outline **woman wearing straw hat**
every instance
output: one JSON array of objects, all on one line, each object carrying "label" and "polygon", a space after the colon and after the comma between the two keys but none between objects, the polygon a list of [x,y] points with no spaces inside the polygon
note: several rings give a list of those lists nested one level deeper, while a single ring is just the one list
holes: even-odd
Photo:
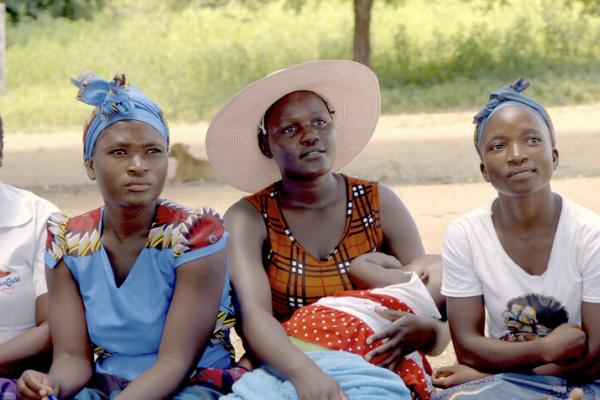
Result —
[{"label": "woman wearing straw hat", "polygon": [[[380,112],[380,93],[376,77],[366,66],[350,61],[317,61],[297,65],[270,75],[246,87],[231,99],[214,118],[208,130],[206,145],[210,162],[222,180],[241,190],[256,193],[235,203],[225,215],[226,226],[231,233],[232,284],[240,304],[242,332],[251,355],[274,368],[293,382],[301,399],[318,398],[336,399],[345,397],[339,387],[291,344],[280,325],[298,308],[341,290],[354,289],[347,273],[353,262],[378,262],[381,251],[391,254],[405,266],[425,253],[413,218],[393,191],[379,184],[334,173],[353,159],[367,143],[373,132]],[[372,336],[371,341],[387,338],[386,342],[372,351],[366,358],[389,352],[382,365],[393,368],[401,356],[417,349],[427,350],[434,346],[442,324],[434,319],[385,313],[387,317],[396,320],[387,329]],[[420,272],[432,274],[440,273],[438,259]]]}]

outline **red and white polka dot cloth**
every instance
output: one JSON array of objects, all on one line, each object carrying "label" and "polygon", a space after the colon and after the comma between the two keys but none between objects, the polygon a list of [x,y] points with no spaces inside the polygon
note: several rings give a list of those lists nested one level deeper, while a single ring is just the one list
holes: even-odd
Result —
[{"label": "red and white polka dot cloth", "polygon": [[[381,289],[348,291],[338,292],[334,296],[323,298],[318,303],[298,309],[284,325],[288,335],[334,350],[346,351],[363,356],[383,342],[379,341],[370,345],[366,343],[367,338],[390,323],[375,312],[376,308],[381,306],[414,314],[414,310],[398,297],[404,294],[405,290],[394,290],[407,284],[398,284]],[[405,357],[403,361],[396,366],[395,370],[417,398],[428,399],[433,388],[431,381],[431,368],[424,355],[419,352],[413,352]],[[412,299],[416,293],[430,298],[431,304],[426,301],[416,305],[420,312],[425,308],[435,308],[424,313],[430,316],[439,318],[439,314],[425,288],[417,277],[418,283],[411,279],[413,289],[417,288],[420,293],[413,292],[408,297]],[[388,354],[383,354],[369,361],[374,364],[378,364],[386,358]]]}]

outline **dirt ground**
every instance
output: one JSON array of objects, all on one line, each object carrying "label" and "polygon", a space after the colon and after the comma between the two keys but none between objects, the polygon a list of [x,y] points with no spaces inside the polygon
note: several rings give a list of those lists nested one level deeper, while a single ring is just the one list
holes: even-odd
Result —
[{"label": "dirt ground", "polygon": [[[458,113],[382,116],[373,138],[361,154],[342,171],[348,174],[379,180],[391,186],[410,210],[419,228],[426,250],[431,253],[439,253],[443,232],[450,221],[494,198],[495,193],[491,187],[480,180],[477,155],[473,149],[471,120],[473,112]],[[28,134],[10,132],[9,121],[5,121],[6,134],[3,166],[0,170],[0,180],[31,190],[55,203],[66,213],[72,215],[95,208],[102,203],[94,185],[87,178],[82,167],[81,132],[75,128],[51,135],[42,133]],[[600,213],[600,129],[600,104],[550,109],[558,135],[557,139],[561,165],[552,184],[554,190],[591,209]],[[209,205],[222,213],[244,193],[221,184],[190,183],[186,184],[168,182],[163,196],[191,207]],[[182,142],[190,145],[193,153],[200,157],[206,156],[203,144],[206,122],[190,125],[172,125],[172,143]],[[450,347],[444,354],[431,360],[434,365],[451,364],[455,359]],[[170,177],[174,174],[176,163],[170,160]]]}]

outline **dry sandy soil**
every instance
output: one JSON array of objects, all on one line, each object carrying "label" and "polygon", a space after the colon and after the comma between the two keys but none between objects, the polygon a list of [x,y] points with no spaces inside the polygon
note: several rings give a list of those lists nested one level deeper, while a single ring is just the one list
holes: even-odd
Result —
[{"label": "dry sandy soil", "polygon": [[[361,154],[342,171],[349,174],[379,180],[391,186],[405,203],[417,222],[427,251],[439,254],[443,232],[448,223],[462,214],[492,199],[495,193],[488,184],[480,181],[477,156],[473,149],[471,120],[473,112],[383,116],[372,140]],[[9,123],[5,121],[7,133],[5,144],[4,166],[0,170],[0,180],[31,190],[55,203],[66,213],[71,215],[92,209],[102,203],[94,185],[88,181],[82,166],[81,134],[76,128],[53,134],[25,134],[10,132]],[[600,213],[600,127],[600,105],[575,106],[550,109],[558,134],[557,138],[561,165],[553,183],[554,190]],[[245,194],[224,185],[196,183],[184,184],[168,182],[163,196],[192,207],[209,205],[221,212]],[[172,126],[172,143],[179,142],[190,144],[193,153],[200,157],[206,156],[203,145],[206,123]],[[451,347],[441,356],[433,360],[434,365],[450,364],[455,360]],[[176,164],[172,161],[170,176],[174,173]]]}]

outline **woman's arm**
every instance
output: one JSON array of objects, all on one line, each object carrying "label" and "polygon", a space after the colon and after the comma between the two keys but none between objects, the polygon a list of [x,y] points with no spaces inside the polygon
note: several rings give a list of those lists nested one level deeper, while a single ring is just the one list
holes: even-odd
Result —
[{"label": "woman's arm", "polygon": [[93,369],[92,354],[85,317],[85,309],[76,282],[62,259],[54,269],[48,269],[46,273],[49,292],[49,322],[53,345],[53,362],[48,375],[37,373],[33,371],[26,371],[19,380],[19,394],[21,398],[30,399],[40,399],[51,393],[63,397],[68,397],[77,393],[91,379]]},{"label": "woman's arm", "polygon": [[578,247],[578,262],[582,276],[582,298],[583,298],[581,315],[582,327],[587,336],[586,346],[582,357],[574,362],[543,366],[535,370],[536,373],[563,376],[577,381],[592,382],[600,378],[600,333],[600,222],[594,214],[594,218],[589,218],[589,224],[582,228],[582,234],[575,242]]},{"label": "woman's arm", "polygon": [[382,230],[384,234],[384,244],[391,254],[395,257],[405,266],[417,258],[425,255],[425,253],[421,238],[415,223],[410,213],[396,194],[389,187],[379,184],[380,216]]},{"label": "woman's arm", "polygon": [[366,289],[379,288],[399,283],[409,282],[411,274],[402,269],[402,264],[394,257],[383,253],[377,252],[375,253],[367,253],[355,258],[350,264],[349,273],[350,278],[356,289]]},{"label": "woman's arm", "polygon": [[426,255],[423,246],[420,236],[412,216],[398,197],[393,191],[385,186],[380,185],[380,192],[381,224],[386,245],[391,255],[395,257],[402,263],[404,270],[417,272],[424,282],[444,320],[446,315],[445,297],[441,295],[442,265],[441,257],[437,255]]},{"label": "woman's arm", "polygon": [[[418,230],[411,215],[399,198],[392,190],[383,185],[379,185],[380,209],[380,218],[386,247],[394,257],[407,268],[414,262],[419,265],[414,270],[420,274],[441,274],[440,269],[432,268],[440,263],[440,256],[434,256],[424,257],[425,253]],[[445,324],[433,318],[393,313],[382,311],[381,315],[393,321],[388,327],[381,332],[377,332],[368,339],[370,343],[382,339],[387,339],[385,343],[374,349],[366,355],[368,359],[372,358],[380,354],[391,351],[391,355],[379,365],[393,369],[398,361],[404,356],[416,350],[428,351],[433,349],[440,350],[436,344],[444,340],[444,332],[448,332]],[[394,267],[392,262],[386,262],[384,268]],[[373,258],[368,258],[366,262],[375,262]],[[377,275],[388,274],[384,272]],[[441,280],[438,275],[437,282]]]},{"label": "woman's arm", "polygon": [[415,272],[425,285],[444,321],[446,320],[446,313],[445,296],[441,295],[442,268],[440,255],[427,255],[417,258],[404,267],[397,258],[378,252],[364,254],[354,259],[351,263],[349,271],[349,275],[356,288],[361,289],[367,289],[387,286],[399,283],[407,282],[410,278],[409,272]]},{"label": "woman's arm", "polygon": [[441,257],[437,255],[426,255],[423,246],[420,236],[412,216],[398,197],[392,190],[380,184],[380,217],[385,243],[391,255],[400,260],[404,270],[417,272],[425,283],[444,320],[446,315],[445,298],[441,295],[442,267]]},{"label": "woman's arm", "polygon": [[157,359],[151,368],[130,383],[118,399],[158,399],[169,398],[193,369],[195,361],[203,351],[214,328],[226,277],[226,248],[213,254],[178,266],[174,293],[168,313]]},{"label": "woman's arm", "polygon": [[0,375],[5,377],[12,376],[18,377],[25,369],[32,368],[48,368],[50,364],[49,353],[51,345],[50,334],[47,322],[48,314],[48,295],[45,293],[36,298],[36,326],[25,331],[8,341],[0,344]]},{"label": "woman's arm", "polygon": [[231,233],[229,252],[232,266],[231,277],[233,287],[240,305],[241,329],[250,352],[262,362],[269,365],[294,383],[300,399],[345,399],[337,383],[326,375],[305,355],[290,342],[283,328],[272,314],[271,289],[262,261],[262,249],[266,236],[266,229],[262,217],[247,200],[240,200],[229,209],[224,217],[226,228]]},{"label": "woman's arm", "polygon": [[[418,347],[418,349],[430,355],[438,355],[443,352],[450,340],[448,325],[432,318],[425,318],[404,312],[382,308],[377,310],[380,315],[393,322],[389,328],[378,333],[370,338],[370,343],[386,336],[392,339],[381,346],[368,355],[369,359],[379,354],[392,350],[396,351],[396,356],[405,356],[410,349]],[[412,275],[405,270],[396,258],[382,253],[368,253],[354,259],[350,265],[349,274],[354,285],[359,289],[370,289],[408,282]],[[412,271],[417,272],[432,295],[436,293],[439,298],[444,298],[439,294],[440,288],[440,277],[433,279],[428,275],[435,272],[431,269],[432,259],[439,264],[439,256],[424,256],[413,261],[409,266]],[[431,341],[422,340],[424,330],[428,332],[433,331],[430,335]],[[390,362],[396,357],[392,356]]]},{"label": "woman's arm", "polygon": [[585,343],[585,333],[576,327],[564,325],[556,329],[549,336],[535,340],[524,342],[508,342],[493,338],[485,337],[484,331],[485,319],[483,296],[478,296],[460,298],[447,297],[448,316],[452,338],[458,361],[471,367],[488,372],[500,372],[529,370],[538,366],[558,361],[579,357]]},{"label": "woman's arm", "polygon": [[586,347],[582,357],[578,360],[562,364],[547,364],[534,369],[534,373],[544,375],[562,376],[569,379],[580,382],[592,382],[600,379],[600,349],[600,304],[583,302],[582,309],[582,328],[587,337]]},{"label": "woman's arm", "polygon": [[60,390],[61,397],[67,397],[73,395],[83,388],[91,378],[93,373],[93,354],[87,330],[85,315],[85,308],[76,282],[64,262],[60,261],[54,269],[48,269],[46,273],[49,293],[49,322],[53,345],[53,362],[49,373],[50,381],[58,386]]}]

